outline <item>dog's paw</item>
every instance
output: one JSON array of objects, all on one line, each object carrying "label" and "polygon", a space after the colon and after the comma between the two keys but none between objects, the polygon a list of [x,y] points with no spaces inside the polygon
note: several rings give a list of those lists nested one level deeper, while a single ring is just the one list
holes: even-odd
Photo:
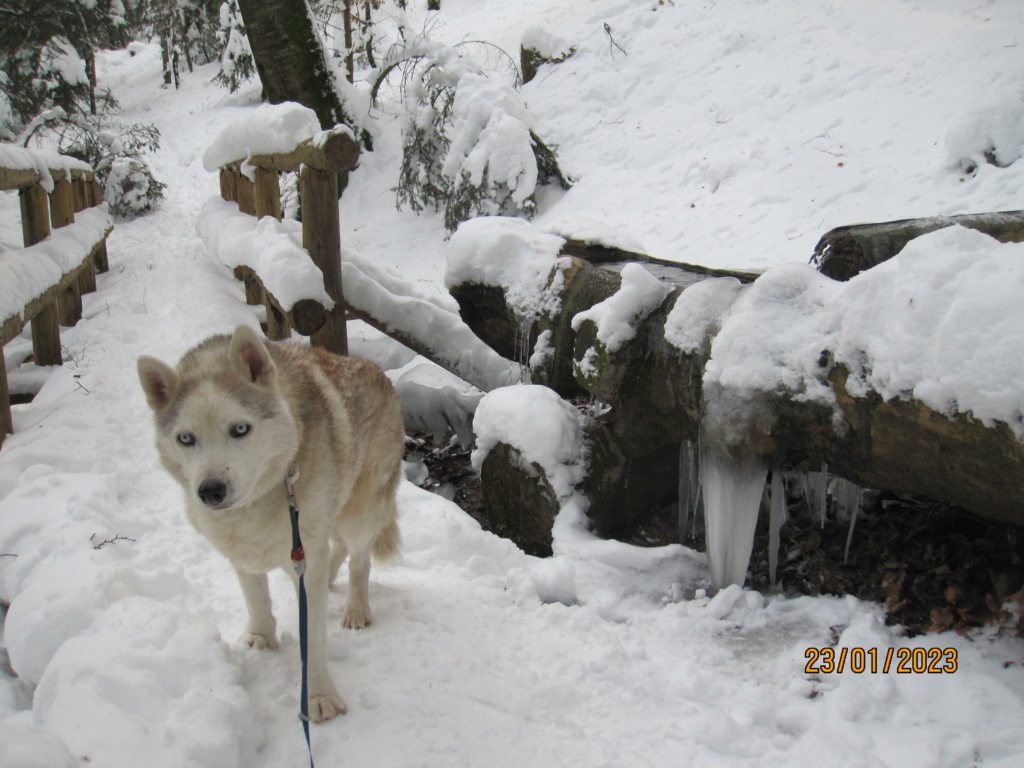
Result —
[{"label": "dog's paw", "polygon": [[310,696],[309,701],[309,717],[312,722],[317,723],[321,723],[343,714],[347,713],[347,708],[343,700],[336,694],[332,695],[322,695]]},{"label": "dog's paw", "polygon": [[350,605],[346,606],[343,618],[343,627],[349,629],[363,629],[371,624],[371,616],[369,606],[365,605]]},{"label": "dog's paw", "polygon": [[272,635],[268,635],[246,632],[240,637],[240,643],[256,650],[278,650],[278,640]]}]

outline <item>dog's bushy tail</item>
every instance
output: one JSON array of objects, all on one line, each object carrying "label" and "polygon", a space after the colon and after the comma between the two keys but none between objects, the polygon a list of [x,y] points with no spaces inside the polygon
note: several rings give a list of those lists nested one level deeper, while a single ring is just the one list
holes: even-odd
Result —
[{"label": "dog's bushy tail", "polygon": [[371,553],[375,562],[380,565],[387,565],[398,559],[401,547],[401,534],[396,522],[392,521],[382,530],[372,545]]}]

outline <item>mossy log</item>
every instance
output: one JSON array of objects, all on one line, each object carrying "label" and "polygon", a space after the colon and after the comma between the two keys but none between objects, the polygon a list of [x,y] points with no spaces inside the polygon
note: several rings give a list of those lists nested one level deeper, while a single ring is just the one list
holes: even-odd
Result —
[{"label": "mossy log", "polygon": [[[829,472],[866,486],[927,496],[951,503],[990,519],[1024,525],[1024,446],[1005,423],[988,426],[966,415],[947,416],[913,400],[883,401],[880,396],[854,397],[846,387],[847,372],[839,365],[826,373],[841,415],[839,426],[832,408],[802,402],[780,393],[762,393],[744,404],[748,413],[762,414],[745,425],[730,424],[730,430],[742,432],[727,449],[763,456],[771,467],[786,470],[818,469],[827,463]],[[536,322],[525,332],[503,301],[499,288],[466,284],[452,289],[467,323],[483,340],[508,357],[527,336],[531,345],[542,331],[552,329],[546,365],[533,371],[534,382],[547,384],[565,397],[589,393],[611,405],[613,417],[608,426],[623,457],[643,463],[667,446],[699,440],[708,405],[719,394],[703,392],[703,373],[710,354],[710,338],[699,353],[684,354],[665,340],[665,320],[684,288],[674,287],[659,307],[636,326],[636,336],[616,351],[596,355],[596,367],[586,376],[579,375],[579,364],[590,349],[599,347],[595,323],[586,320],[573,332],[571,317],[616,293],[620,284],[620,276],[576,258],[565,276],[559,314]]]}]

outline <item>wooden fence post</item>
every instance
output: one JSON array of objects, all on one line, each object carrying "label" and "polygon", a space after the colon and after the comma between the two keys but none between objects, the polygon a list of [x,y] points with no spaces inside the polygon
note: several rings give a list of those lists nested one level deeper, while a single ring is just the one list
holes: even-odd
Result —
[{"label": "wooden fence post", "polygon": [[[257,218],[271,216],[278,220],[282,218],[280,199],[280,189],[278,172],[260,167],[256,167],[253,205]],[[275,340],[288,339],[291,335],[291,330],[287,319],[275,307],[263,290],[262,302],[266,309],[266,332],[268,339]]]},{"label": "wooden fence post", "polygon": [[237,202],[238,197],[237,190],[237,181],[236,172],[229,168],[222,168],[219,175],[221,197],[223,200]]},{"label": "wooden fence post", "polygon": [[76,213],[84,210],[88,205],[87,199],[91,196],[86,187],[87,183],[84,176],[80,176],[72,181],[72,185],[74,202],[74,210]]},{"label": "wooden fence post", "polygon": [[[86,207],[93,207],[98,205],[103,202],[103,189],[99,182],[94,176],[91,182],[87,182],[87,188],[91,193],[87,196]],[[94,254],[94,261],[97,272],[102,273],[109,271],[109,264],[108,253],[105,239],[99,246]],[[93,290],[95,290],[95,277],[93,276],[92,280],[93,286]]]},{"label": "wooden fence post", "polygon": [[348,355],[346,320],[342,291],[340,229],[338,205],[338,180],[336,171],[318,171],[307,166],[302,169],[300,176],[300,201],[302,208],[302,220],[303,246],[309,253],[313,261],[323,274],[325,290],[335,303],[323,328],[310,337],[311,343],[338,354]]},{"label": "wooden fence post", "polygon": [[[52,229],[60,228],[74,223],[74,197],[70,181],[66,178],[54,181],[54,188],[49,197],[50,221]],[[82,315],[82,293],[88,291],[83,284],[84,280],[80,279],[70,285],[57,299],[58,321],[60,325],[69,327],[75,325]]]},{"label": "wooden fence post", "polygon": [[[50,302],[31,322],[33,344],[35,363],[41,366],[60,365],[62,361],[59,332],[58,312],[56,302]],[[21,211],[24,241],[25,246],[34,245],[47,237],[50,233],[50,220],[47,194],[38,184],[20,190]]]},{"label": "wooden fence post", "polygon": [[2,444],[6,435],[13,433],[13,421],[10,406],[10,399],[5,362],[1,346],[0,348],[0,444]]},{"label": "wooden fence post", "polygon": [[240,211],[252,215],[256,215],[254,183],[244,175],[239,172],[237,175],[237,200]]}]

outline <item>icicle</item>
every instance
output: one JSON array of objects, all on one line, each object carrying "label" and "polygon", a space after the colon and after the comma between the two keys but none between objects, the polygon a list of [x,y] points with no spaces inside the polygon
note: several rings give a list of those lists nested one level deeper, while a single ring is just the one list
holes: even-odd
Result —
[{"label": "icicle", "polygon": [[851,544],[856,520],[859,510],[863,492],[863,488],[855,483],[842,478],[836,478],[833,489],[833,495],[838,505],[842,507],[849,516],[849,529],[844,554],[844,563],[848,562],[848,555]]},{"label": "icicle", "polygon": [[807,472],[804,478],[804,494],[808,509],[813,519],[817,520],[823,529],[825,523],[827,504],[827,466],[823,463],[821,472]]},{"label": "icicle", "polygon": [[520,366],[520,383],[530,383],[529,378],[529,363],[532,351],[529,343],[530,337],[530,333],[533,323],[531,319],[524,317],[520,317],[515,333],[514,344],[514,354],[515,360]]},{"label": "icicle", "polygon": [[788,517],[784,483],[782,473],[777,470],[773,470],[772,475],[770,499],[769,538],[769,572],[771,585],[775,585],[780,546],[780,531]]},{"label": "icicle", "polygon": [[702,435],[700,447],[700,473],[705,509],[707,549],[713,584],[717,590],[733,584],[740,585],[744,583],[752,549],[757,517],[767,472],[767,463],[762,457],[749,457],[737,462],[724,449],[709,444]]}]

